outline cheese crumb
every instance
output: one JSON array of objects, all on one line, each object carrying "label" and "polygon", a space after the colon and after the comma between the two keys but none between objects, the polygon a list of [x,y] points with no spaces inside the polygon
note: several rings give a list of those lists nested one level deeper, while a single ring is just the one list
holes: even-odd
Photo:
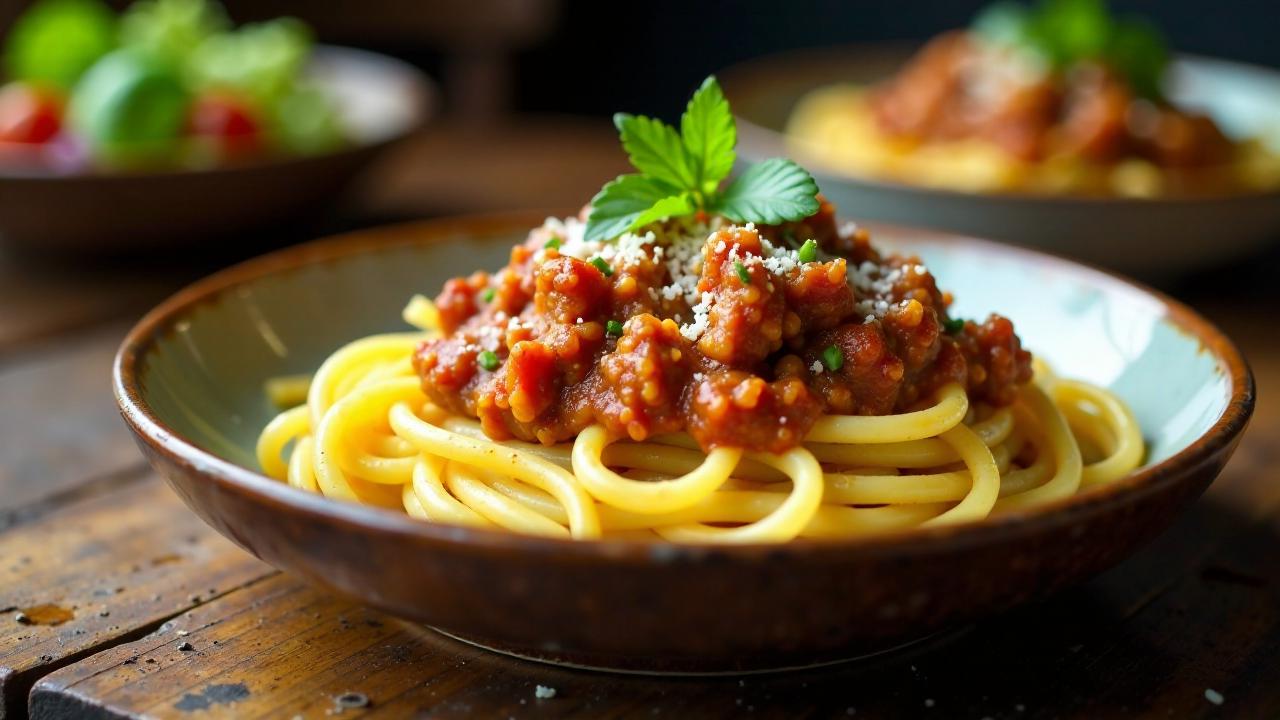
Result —
[{"label": "cheese crumb", "polygon": [[821,360],[815,360],[810,367],[811,371],[816,374],[821,374],[824,370],[824,366]]},{"label": "cheese crumb", "polygon": [[692,342],[696,342],[709,326],[709,314],[715,299],[712,292],[703,292],[699,302],[691,308],[694,314],[693,322],[681,326],[680,331],[682,336]]},{"label": "cheese crumb", "polygon": [[535,689],[535,697],[539,699],[550,699],[556,697],[558,691],[554,688],[541,685],[537,685]]},{"label": "cheese crumb", "polygon": [[1222,705],[1225,699],[1221,693],[1211,688],[1205,688],[1204,695],[1207,701],[1215,705]]}]

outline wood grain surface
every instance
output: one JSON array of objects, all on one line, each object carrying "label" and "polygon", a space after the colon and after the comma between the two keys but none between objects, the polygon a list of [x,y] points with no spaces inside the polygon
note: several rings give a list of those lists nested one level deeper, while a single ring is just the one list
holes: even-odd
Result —
[{"label": "wood grain surface", "polygon": [[[1239,341],[1257,374],[1257,412],[1234,460],[1207,494],[1151,545],[1109,573],[1057,597],[887,655],[827,668],[745,677],[653,678],[557,668],[490,653],[337,597],[269,569],[207,528],[145,467],[116,414],[108,384],[109,360],[124,329],[146,306],[208,268],[208,259],[157,270],[111,262],[92,269],[0,256],[0,719],[39,718],[628,717],[943,717],[980,718],[1279,717],[1280,713],[1280,331],[1280,288],[1271,280],[1280,269],[1279,251],[1222,272],[1206,274],[1171,291],[1205,312]],[[380,217],[496,207],[575,206],[616,171],[621,158],[608,126],[546,120],[514,134],[493,128],[441,129],[386,163],[356,199],[354,217]],[[32,623],[63,612],[72,616],[55,625]],[[565,162],[566,136],[579,151]]]},{"label": "wood grain surface", "polygon": [[[107,492],[62,506],[19,524],[0,535],[0,667],[0,716],[20,718],[30,686],[43,674],[102,649],[145,634],[178,613],[246,585],[272,571],[197,520],[156,477],[146,475]],[[32,608],[57,608],[62,616],[56,624],[41,624]]]}]

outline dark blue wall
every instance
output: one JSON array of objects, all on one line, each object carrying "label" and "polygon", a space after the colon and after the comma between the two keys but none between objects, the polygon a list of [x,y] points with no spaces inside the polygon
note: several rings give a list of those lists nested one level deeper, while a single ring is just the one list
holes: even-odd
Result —
[{"label": "dark blue wall", "polygon": [[[965,24],[984,3],[967,0],[903,0],[899,2],[863,2],[828,0],[742,0],[738,2],[704,0],[566,0],[559,30],[547,42],[521,56],[518,70],[519,106],[524,109],[605,114],[621,108],[640,108],[667,117],[677,114],[691,91],[706,74],[736,61],[791,48],[873,41],[924,39],[940,31]],[[1168,34],[1175,48],[1182,51],[1226,57],[1280,67],[1280,0],[1227,0],[1216,2],[1169,0],[1162,2],[1113,1],[1117,11],[1144,14]]]}]

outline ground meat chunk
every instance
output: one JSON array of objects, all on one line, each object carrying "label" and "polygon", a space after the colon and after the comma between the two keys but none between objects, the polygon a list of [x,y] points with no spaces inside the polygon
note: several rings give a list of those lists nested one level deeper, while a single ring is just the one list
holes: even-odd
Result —
[{"label": "ground meat chunk", "polygon": [[[842,257],[826,262],[807,263],[788,275],[785,281],[785,294],[788,305],[797,316],[802,328],[823,330],[835,327],[854,312],[854,301],[853,292],[847,281],[847,263]],[[796,333],[787,333],[788,337]]]},{"label": "ground meat chunk", "polygon": [[473,345],[453,342],[440,338],[426,341],[420,345],[414,359],[415,368],[424,379],[424,388],[433,402],[456,412],[464,406],[455,394],[468,384],[478,372],[476,360],[479,349]]},{"label": "ground meat chunk", "polygon": [[781,453],[799,442],[822,411],[822,403],[812,396],[802,381],[796,378],[784,378],[771,383],[754,374],[738,370],[720,370],[695,377],[689,399],[688,430],[703,447],[723,444],[730,438],[736,446]]},{"label": "ground meat chunk", "polygon": [[981,324],[968,322],[956,339],[968,363],[968,391],[972,400],[984,400],[996,405],[1009,405],[1016,397],[1017,387],[1029,381],[1032,377],[1031,354],[1022,348],[1011,321],[1002,316],[994,314]]},{"label": "ground meat chunk", "polygon": [[567,324],[574,323],[581,319],[596,319],[607,307],[603,301],[608,297],[610,290],[609,282],[599,269],[588,263],[573,257],[558,256],[543,263],[537,270],[534,300],[534,306],[537,313],[545,315],[557,322]]},{"label": "ground meat chunk", "polygon": [[[832,412],[857,415],[882,415],[894,412],[905,373],[903,361],[893,353],[881,327],[875,323],[847,325],[816,335],[804,354],[805,361],[812,367],[823,366],[813,381],[813,390],[826,400],[827,406]],[[824,351],[833,346],[839,350],[843,363],[837,371],[826,368],[823,357]]]},{"label": "ground meat chunk", "polygon": [[652,315],[637,315],[628,320],[614,350],[603,355],[599,362],[600,387],[611,401],[598,412],[598,419],[616,433],[638,441],[656,432],[674,432],[684,427],[679,409],[682,392],[692,370],[693,355],[688,341],[681,335],[675,321],[661,320]]},{"label": "ground meat chunk", "polygon": [[446,282],[435,301],[435,305],[439,312],[442,333],[446,335],[455,331],[478,311],[477,296],[487,284],[488,276],[483,273],[476,273],[467,278],[455,278]]},{"label": "ground meat chunk", "polygon": [[544,344],[535,340],[528,340],[517,343],[511,350],[510,356],[505,366],[504,386],[508,405],[517,421],[524,423],[532,422],[552,405],[558,394],[559,378],[556,367],[556,353]]},{"label": "ground meat chunk", "polygon": [[787,308],[783,293],[771,274],[760,262],[761,243],[758,233],[754,229],[732,228],[713,233],[704,247],[704,265],[698,288],[700,293],[710,293],[713,298],[706,329],[698,340],[697,347],[707,357],[727,365],[746,367],[759,363],[782,346],[783,323]]}]

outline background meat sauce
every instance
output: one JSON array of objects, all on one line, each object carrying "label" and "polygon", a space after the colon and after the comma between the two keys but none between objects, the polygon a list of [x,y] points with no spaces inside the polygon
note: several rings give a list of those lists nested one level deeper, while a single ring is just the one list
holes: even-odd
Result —
[{"label": "background meat sauce", "polygon": [[[725,445],[780,452],[798,444],[821,414],[882,415],[913,408],[950,381],[963,384],[973,399],[1000,405],[1011,403],[1018,385],[1031,380],[1030,354],[1023,350],[1010,322],[997,314],[950,334],[944,330],[949,299],[915,257],[880,256],[861,229],[841,236],[832,207],[824,202],[819,212],[802,222],[756,229],[721,228],[705,243],[699,291],[715,295],[705,331],[694,343],[682,336],[676,315],[688,322],[694,314],[682,297],[670,300],[648,290],[671,283],[666,266],[650,258],[615,268],[609,277],[588,262],[547,249],[539,265],[533,257],[551,237],[540,229],[512,251],[510,265],[494,275],[479,273],[447,282],[437,300],[444,335],[421,344],[413,361],[429,399],[453,412],[478,418],[488,436],[551,442],[565,441],[595,422],[616,434],[638,440],[657,434],[688,430],[704,449]],[[780,277],[756,262],[743,265],[751,282],[744,283],[732,258],[761,254],[761,235],[780,247],[793,239],[815,238],[831,260],[802,264]],[[847,269],[869,261],[883,268],[882,276],[895,278],[869,294],[857,293],[846,280]],[[886,300],[890,310],[872,323],[854,307],[860,300]],[[825,348],[839,347],[844,361],[838,371],[818,367]],[[501,365],[491,371],[481,368],[479,355],[486,350],[496,353]],[[609,319],[624,323],[621,337],[607,334]]]}]

